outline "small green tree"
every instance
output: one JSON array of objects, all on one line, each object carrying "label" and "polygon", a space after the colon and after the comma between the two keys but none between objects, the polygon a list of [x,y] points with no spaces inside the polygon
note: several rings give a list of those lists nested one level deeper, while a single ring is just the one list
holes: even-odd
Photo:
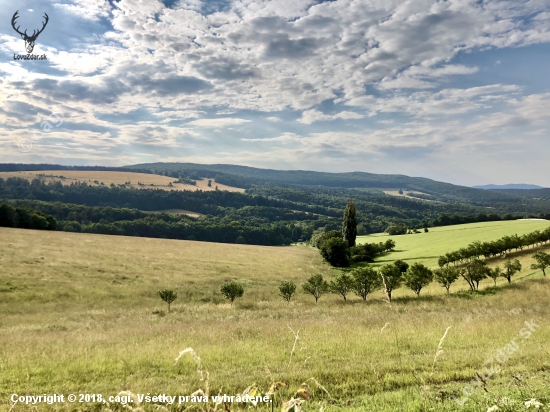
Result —
[{"label": "small green tree", "polygon": [[449,293],[451,285],[457,280],[459,276],[459,272],[456,268],[444,267],[445,268],[436,269],[434,272],[434,277],[437,282],[442,286],[446,288],[447,294]]},{"label": "small green tree", "polygon": [[488,273],[488,269],[486,266],[486,262],[479,259],[474,259],[466,264],[464,268],[459,272],[462,277],[466,280],[472,292],[479,288],[479,282],[487,277]]},{"label": "small green tree", "polygon": [[168,313],[170,313],[170,306],[173,301],[177,298],[177,294],[178,293],[173,290],[169,289],[162,289],[164,290],[159,290],[157,293],[162,300],[165,301],[168,305]]},{"label": "small green tree", "polygon": [[282,281],[279,286],[280,294],[285,300],[289,303],[296,290],[296,285],[291,281]]},{"label": "small green tree", "polygon": [[305,292],[313,295],[315,299],[316,303],[322,294],[326,293],[329,289],[329,285],[323,278],[322,274],[317,274],[310,277],[306,282],[307,283],[302,284],[302,288]]},{"label": "small green tree", "polygon": [[208,182],[207,186],[208,184],[208,187],[212,187],[212,180],[209,179]]},{"label": "small green tree", "polygon": [[225,283],[221,286],[220,291],[224,297],[228,299],[232,304],[237,297],[242,297],[244,293],[244,289],[242,285],[236,281],[232,280]]},{"label": "small green tree", "polygon": [[409,267],[409,264],[402,260],[397,260],[392,263],[399,269],[399,271],[402,273],[406,273]]},{"label": "small green tree", "polygon": [[343,239],[348,243],[348,247],[352,247],[356,245],[357,229],[357,225],[356,208],[352,200],[350,200],[344,212],[343,220],[342,233]]},{"label": "small green tree", "polygon": [[404,284],[408,287],[419,296],[421,289],[431,283],[433,279],[433,272],[429,268],[422,264],[417,262],[412,265],[404,275]]},{"label": "small green tree", "polygon": [[349,266],[349,258],[350,250],[346,241],[341,238],[329,238],[321,243],[320,248],[320,253],[326,261],[327,260],[332,266],[341,267],[345,267]]},{"label": "small green tree", "polygon": [[391,251],[394,249],[395,249],[396,244],[394,240],[390,239],[389,239],[384,242],[384,251]]},{"label": "small green tree", "polygon": [[353,278],[348,275],[344,273],[338,276],[335,280],[330,282],[329,286],[329,290],[333,293],[337,294],[343,297],[345,303],[347,300],[347,296],[353,288]]},{"label": "small green tree", "polygon": [[540,251],[539,251],[532,255],[532,258],[536,260],[537,263],[532,264],[531,267],[533,269],[538,269],[542,270],[544,277],[545,275],[545,269],[550,266],[550,254]]},{"label": "small green tree", "polygon": [[380,268],[380,275],[387,295],[390,302],[392,298],[392,292],[401,286],[403,274],[396,265],[392,263],[384,265]]},{"label": "small green tree", "polygon": [[351,274],[353,281],[353,291],[365,301],[368,295],[374,291],[382,287],[382,281],[381,277],[375,269],[368,267],[364,267],[354,270]]},{"label": "small green tree", "polygon": [[510,259],[509,259],[504,262],[503,267],[504,265],[504,271],[502,275],[504,277],[508,280],[509,283],[511,283],[511,277],[522,269],[522,266],[518,259],[514,259],[514,262]]},{"label": "small green tree", "polygon": [[501,268],[498,266],[492,269],[489,268],[487,272],[488,277],[492,278],[494,281],[494,285],[496,288],[496,280],[503,275]]}]

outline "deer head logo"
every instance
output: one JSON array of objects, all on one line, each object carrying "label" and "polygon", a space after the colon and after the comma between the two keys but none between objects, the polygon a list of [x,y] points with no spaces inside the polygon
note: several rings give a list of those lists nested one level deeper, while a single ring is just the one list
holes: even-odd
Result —
[{"label": "deer head logo", "polygon": [[23,32],[19,31],[20,26],[16,27],[15,25],[18,17],[18,11],[16,11],[13,16],[11,22],[14,29],[22,38],[25,42],[25,46],[28,54],[32,53],[34,48],[35,42],[39,34],[43,31],[47,24],[49,20],[48,14],[44,13],[45,22],[43,22],[43,26],[39,31],[33,30],[33,35],[29,36],[27,34],[27,29]]}]

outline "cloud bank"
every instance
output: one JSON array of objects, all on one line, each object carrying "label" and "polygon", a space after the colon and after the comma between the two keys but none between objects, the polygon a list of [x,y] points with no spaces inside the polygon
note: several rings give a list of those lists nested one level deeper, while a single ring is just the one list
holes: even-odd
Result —
[{"label": "cloud bank", "polygon": [[[223,1],[177,0],[63,1],[19,1],[20,23],[35,26],[46,11],[51,23],[38,39],[36,49],[48,55],[48,62],[10,61],[10,55],[23,53],[23,42],[7,23],[12,13],[5,13],[0,51],[5,57],[0,64],[0,143],[4,161],[33,162],[44,161],[71,164],[119,164],[152,161],[198,161],[334,171],[358,170],[419,175],[465,184],[502,183],[518,180],[549,186],[543,171],[543,161],[550,153],[550,147],[544,144],[550,129],[548,113],[550,87],[546,75],[550,61],[541,57],[540,51],[550,51],[550,4],[542,1],[394,0],[253,0]],[[66,121],[62,128],[53,130],[28,154],[18,151],[17,141],[40,129],[40,117],[62,112]],[[526,80],[511,68],[521,50],[528,52],[529,64],[539,68]],[[0,0],[3,10],[12,10],[12,2]]]}]

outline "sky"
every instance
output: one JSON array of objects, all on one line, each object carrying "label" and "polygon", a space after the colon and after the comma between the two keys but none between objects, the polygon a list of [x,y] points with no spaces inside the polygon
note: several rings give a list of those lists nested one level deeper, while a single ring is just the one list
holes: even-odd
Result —
[{"label": "sky", "polygon": [[[346,172],[357,171],[418,176],[464,185],[528,183],[549,187],[550,131],[550,2],[546,0],[332,0],[59,0],[0,0],[0,162],[119,166],[151,162],[181,162],[237,164],[264,168]],[[25,43],[10,23],[17,10],[19,32],[41,29],[46,12],[49,21],[38,37],[32,54],[47,56],[47,60],[15,60],[15,55],[26,55]]]}]

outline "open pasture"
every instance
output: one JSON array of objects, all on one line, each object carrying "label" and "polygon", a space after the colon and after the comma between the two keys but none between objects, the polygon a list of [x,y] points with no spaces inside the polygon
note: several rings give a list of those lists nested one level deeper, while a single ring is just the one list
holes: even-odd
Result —
[{"label": "open pasture", "polygon": [[486,222],[429,228],[429,233],[424,233],[390,236],[386,234],[377,234],[357,237],[357,244],[384,242],[389,239],[393,239],[396,244],[395,251],[382,255],[376,262],[376,266],[399,259],[405,260],[409,263],[419,262],[431,267],[436,267],[439,256],[462,248],[475,241],[493,241],[507,235],[521,235],[538,230],[543,230],[550,226],[550,222],[545,220],[515,220],[511,221]]},{"label": "open pasture", "polygon": [[[401,411],[484,411],[497,404],[502,411],[529,411],[524,403],[532,398],[546,406],[550,401],[549,384],[550,376],[550,282],[539,274],[532,280],[518,279],[510,286],[488,288],[492,282],[484,281],[479,294],[456,293],[446,296],[443,288],[433,285],[418,298],[399,288],[391,305],[384,301],[381,291],[369,296],[366,303],[355,297],[346,304],[335,295],[323,295],[316,306],[312,297],[299,292],[289,305],[278,296],[279,280],[294,280],[298,285],[314,273],[322,273],[329,281],[338,272],[324,264],[316,250],[305,247],[267,247],[0,228],[0,378],[0,409],[10,411],[9,394],[78,393],[100,393],[107,397],[125,389],[134,393],[189,395],[198,389],[209,390],[210,395],[237,395],[254,383],[264,393],[274,380],[286,383],[275,395],[276,411],[306,382],[312,397],[303,405],[305,411]],[[463,390],[498,352],[514,338],[519,346],[490,378],[459,406],[453,398],[464,400]],[[218,292],[219,286],[225,279],[238,279],[245,287],[244,297],[230,306]],[[37,409],[16,405],[12,410],[107,410],[104,404],[42,405]],[[155,292],[161,288],[174,288],[179,294],[170,314]],[[188,353],[175,363],[178,353],[189,346],[197,352],[205,379],[201,381],[196,362]],[[520,343],[518,336],[528,320],[537,325],[531,336]],[[183,411],[185,406],[161,405],[168,410]],[[245,405],[231,404],[230,411],[247,410]],[[147,411],[158,410],[159,405],[141,405]],[[128,410],[111,403],[110,410]],[[263,405],[257,410],[270,411],[272,407]]]}]

